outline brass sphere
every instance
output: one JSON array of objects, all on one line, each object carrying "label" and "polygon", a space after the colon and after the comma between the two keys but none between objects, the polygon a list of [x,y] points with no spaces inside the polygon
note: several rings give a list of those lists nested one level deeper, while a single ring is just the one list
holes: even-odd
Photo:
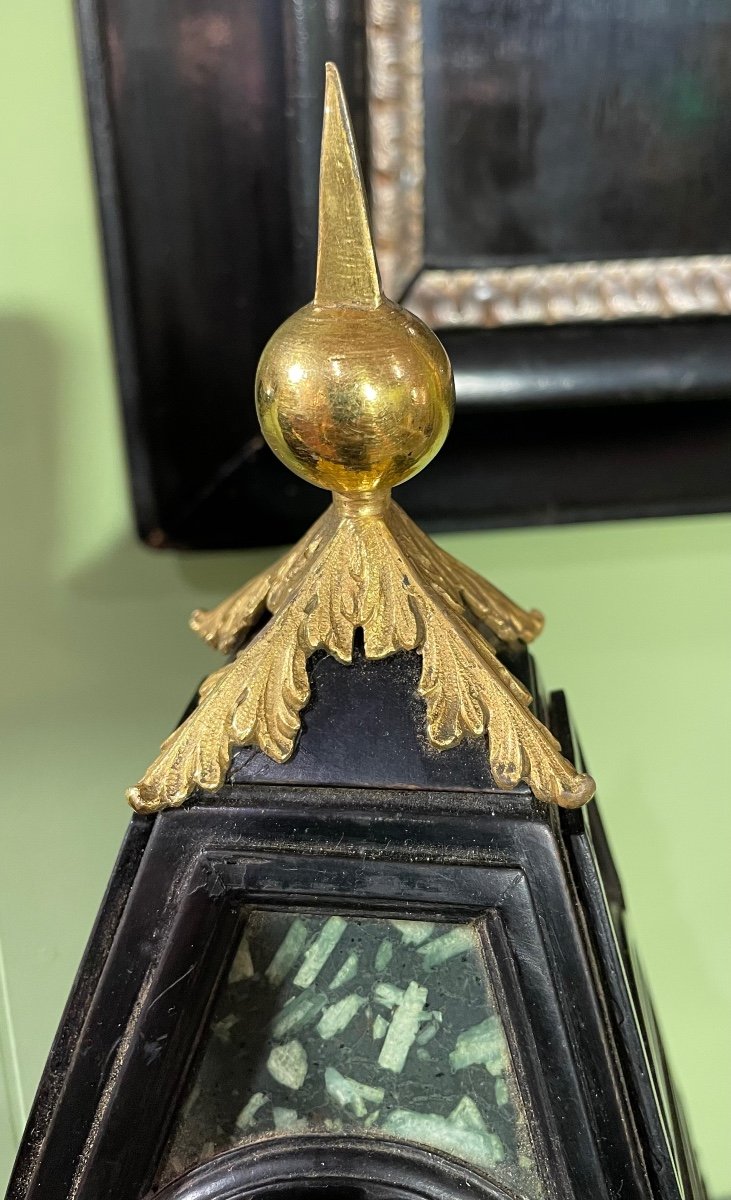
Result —
[{"label": "brass sphere", "polygon": [[439,340],[421,320],[384,298],[376,308],[306,305],[278,328],[262,353],[256,377],[256,404],[262,431],[273,452],[293,471],[315,485],[346,495],[356,495],[390,488],[412,477],[434,457],[448,433],[454,410],[454,388],[450,362]]}]

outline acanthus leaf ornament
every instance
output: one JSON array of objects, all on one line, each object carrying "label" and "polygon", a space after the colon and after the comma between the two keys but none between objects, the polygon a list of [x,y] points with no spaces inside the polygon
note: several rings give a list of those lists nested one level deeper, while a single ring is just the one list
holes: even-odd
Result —
[{"label": "acanthus leaf ornament", "polygon": [[280,763],[294,753],[303,712],[310,699],[308,660],[319,649],[350,664],[356,631],[362,630],[365,657],[375,659],[416,650],[423,660],[418,690],[424,702],[428,738],[439,751],[454,747],[466,737],[484,737],[494,783],[505,790],[525,781],[538,799],[573,808],[592,798],[595,783],[565,760],[556,741],[532,711],[530,695],[496,656],[500,644],[531,641],[542,630],[541,614],[524,610],[432,542],[391,499],[391,487],[411,477],[435,455],[448,431],[453,409],[452,371],[442,346],[427,326],[382,296],[368,225],[365,197],[342,88],[335,68],[328,64],[321,172],[320,239],[315,300],[284,323],[264,350],[257,377],[257,405],[263,432],[276,454],[299,475],[334,492],[332,505],[295,547],[213,610],[193,613],[191,625],[213,648],[236,656],[204,681],[196,708],[162,746],[160,754],[128,797],[135,810],[149,812],[182,804],[195,789],[214,791],[224,783],[234,747],[255,746]]}]

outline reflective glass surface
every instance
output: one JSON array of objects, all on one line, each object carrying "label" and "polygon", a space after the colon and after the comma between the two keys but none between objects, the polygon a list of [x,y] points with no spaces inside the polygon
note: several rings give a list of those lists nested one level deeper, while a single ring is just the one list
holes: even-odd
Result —
[{"label": "reflective glass surface", "polygon": [[731,87],[731,6],[722,0],[616,0],[609,4],[579,0],[430,0],[422,5],[426,170],[426,260],[432,267],[641,256],[728,253],[731,241],[727,215],[731,201],[731,144],[727,134]]},{"label": "reflective glass surface", "polygon": [[214,1008],[162,1172],[165,1180],[230,1147],[283,1133],[366,1133],[417,1143],[461,1160],[522,1193],[536,1196],[540,1189],[511,1057],[487,972],[477,929],[472,925],[256,910],[250,914]]}]

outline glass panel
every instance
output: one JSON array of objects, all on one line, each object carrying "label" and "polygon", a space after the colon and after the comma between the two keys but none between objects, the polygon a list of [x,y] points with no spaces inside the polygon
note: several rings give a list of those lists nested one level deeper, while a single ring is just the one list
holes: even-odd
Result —
[{"label": "glass panel", "polygon": [[577,0],[533,0],[515,4],[499,0],[432,0],[421,6],[423,24],[426,167],[426,261],[433,267],[457,267],[504,260],[512,262],[719,253],[730,250],[731,162],[727,129],[731,90],[731,5],[693,0],[615,0],[611,3]]},{"label": "glass panel", "polygon": [[536,1195],[540,1190],[508,1048],[487,975],[476,929],[471,925],[258,911],[251,913],[219,997],[163,1171],[163,1181],[224,1149],[276,1134],[307,1132],[368,1132],[421,1144],[462,1160],[525,1194]]}]

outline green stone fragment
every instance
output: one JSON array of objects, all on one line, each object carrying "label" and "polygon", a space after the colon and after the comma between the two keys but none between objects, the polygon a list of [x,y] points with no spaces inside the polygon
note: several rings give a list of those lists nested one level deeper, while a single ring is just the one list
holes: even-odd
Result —
[{"label": "green stone fragment", "polygon": [[509,1096],[508,1087],[503,1077],[499,1075],[495,1080],[495,1097],[497,1105],[504,1108],[509,1102]]},{"label": "green stone fragment", "polygon": [[285,1087],[297,1091],[303,1084],[307,1074],[308,1062],[306,1053],[300,1042],[295,1039],[272,1049],[267,1061],[267,1069],[274,1079]]},{"label": "green stone fragment", "polygon": [[211,1028],[213,1035],[220,1040],[226,1042],[231,1042],[230,1034],[231,1030],[238,1020],[238,1015],[231,1013],[212,1025]]},{"label": "green stone fragment", "polygon": [[440,964],[455,956],[468,950],[474,951],[475,947],[474,935],[470,927],[458,926],[449,932],[419,947],[417,952],[421,957],[424,964],[428,969]]},{"label": "green stone fragment", "polygon": [[416,1038],[416,1041],[419,1046],[425,1046],[435,1037],[439,1030],[438,1024],[434,1022],[429,1022],[425,1027],[420,1030]]},{"label": "green stone fragment", "polygon": [[504,1159],[504,1148],[500,1138],[490,1132],[466,1128],[436,1114],[424,1114],[407,1110],[397,1109],[390,1113],[380,1127],[383,1132],[402,1139],[427,1145],[479,1166],[490,1168]]},{"label": "green stone fragment", "polygon": [[325,1071],[325,1086],[327,1094],[340,1108],[347,1109],[355,1116],[359,1118],[365,1117],[369,1107],[381,1105],[384,1097],[384,1089],[371,1087],[349,1077],[344,1076],[333,1067],[328,1067]]},{"label": "green stone fragment", "polygon": [[434,924],[430,922],[408,921],[401,921],[393,920],[389,923],[400,932],[403,945],[419,946],[431,936],[434,928]]},{"label": "green stone fragment", "polygon": [[291,1033],[313,1021],[319,1014],[326,1004],[326,997],[324,993],[306,991],[290,999],[274,1019],[271,1028],[271,1033],[274,1039],[278,1040],[287,1037]]},{"label": "green stone fragment", "polygon": [[311,985],[317,977],[335,948],[346,929],[347,923],[344,919],[338,916],[333,916],[326,921],[316,939],[308,948],[305,953],[302,965],[294,979],[294,985],[303,989]]},{"label": "green stone fragment", "polygon": [[308,936],[307,925],[299,918],[295,918],[265,972],[265,977],[272,987],[279,987],[293,967],[305,947]]},{"label": "green stone fragment", "polygon": [[350,982],[356,975],[358,970],[359,958],[358,953],[350,953],[329,984],[329,989],[334,990]]},{"label": "green stone fragment", "polygon": [[375,971],[379,973],[385,970],[389,965],[393,955],[393,946],[389,938],[384,938],[381,942],[376,953],[375,960]]},{"label": "green stone fragment", "polygon": [[200,1082],[197,1082],[192,1089],[184,1104],[182,1111],[182,1117],[187,1118],[194,1108],[201,1093],[201,1086]]},{"label": "green stone fragment", "polygon": [[443,1015],[441,1011],[437,1010],[432,1010],[423,1013],[420,1018],[420,1023],[423,1024],[432,1022],[436,1022],[437,1024],[441,1024],[443,1019]]},{"label": "green stone fragment", "polygon": [[372,1036],[374,1040],[382,1040],[388,1029],[389,1023],[382,1015],[378,1014],[373,1023]]},{"label": "green stone fragment", "polygon": [[421,986],[415,981],[411,981],[394,1013],[379,1056],[378,1062],[380,1067],[398,1074],[402,1071],[410,1049],[416,1037],[419,1027],[419,1018],[426,1002],[428,993],[426,988]]},{"label": "green stone fragment", "polygon": [[276,1130],[285,1130],[293,1132],[306,1132],[308,1128],[308,1120],[304,1117],[300,1118],[296,1110],[284,1107],[273,1107],[273,1114],[274,1126]]},{"label": "green stone fragment", "polygon": [[253,978],[255,974],[250,948],[246,935],[244,935],[241,940],[229,972],[228,979],[228,984],[235,984],[247,979]]},{"label": "green stone fragment", "polygon": [[475,1064],[483,1064],[493,1076],[501,1075],[507,1067],[507,1050],[501,1026],[498,1018],[493,1016],[459,1035],[455,1048],[449,1056],[452,1071],[458,1071]]},{"label": "green stone fragment", "polygon": [[269,1097],[265,1094],[261,1092],[257,1092],[252,1096],[244,1107],[240,1112],[235,1123],[238,1129],[243,1131],[251,1127],[254,1123],[258,1112],[268,1101]]},{"label": "green stone fragment", "polygon": [[352,993],[328,1007],[323,1014],[317,1026],[317,1033],[326,1041],[344,1030],[353,1018],[366,1003],[366,997],[356,993]]},{"label": "green stone fragment", "polygon": [[472,1098],[465,1094],[449,1115],[449,1121],[464,1128],[482,1131],[486,1131],[487,1127],[477,1106]]},{"label": "green stone fragment", "polygon": [[374,1001],[384,1007],[391,1009],[395,1008],[403,1001],[404,991],[396,986],[385,982],[375,984],[373,991],[373,995]]}]

